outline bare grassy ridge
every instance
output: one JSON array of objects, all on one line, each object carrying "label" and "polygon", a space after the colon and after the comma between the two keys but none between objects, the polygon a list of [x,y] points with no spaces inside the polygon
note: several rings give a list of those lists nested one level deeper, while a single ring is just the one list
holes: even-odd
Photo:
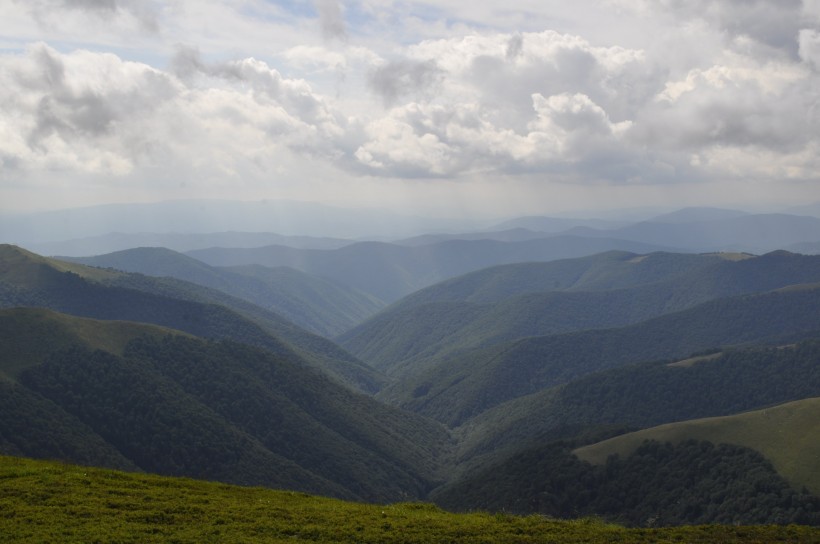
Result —
[{"label": "bare grassy ridge", "polygon": [[201,481],[128,473],[10,457],[0,457],[0,533],[6,543],[33,542],[141,542],[227,542],[383,542],[422,543],[455,542],[561,542],[566,543],[629,542],[745,542],[820,542],[820,529],[797,526],[777,527],[700,526],[659,529],[628,529],[594,520],[558,521],[537,516],[519,517],[502,514],[449,514],[431,505],[415,503],[368,505],[315,497],[306,494],[233,486]]},{"label": "bare grassy ridge", "polygon": [[732,416],[714,417],[667,424],[623,435],[575,450],[575,454],[581,459],[594,464],[603,464],[608,456],[614,454],[626,457],[647,440],[676,443],[691,439],[728,443],[745,446],[760,452],[771,461],[777,472],[789,481],[795,489],[800,489],[803,485],[815,494],[820,494],[820,468],[817,463],[820,452],[820,446],[816,438],[820,432],[820,398],[812,398]]}]

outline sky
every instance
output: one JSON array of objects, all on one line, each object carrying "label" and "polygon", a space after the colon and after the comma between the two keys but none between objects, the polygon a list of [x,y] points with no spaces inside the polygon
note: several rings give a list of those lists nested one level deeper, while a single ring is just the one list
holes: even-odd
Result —
[{"label": "sky", "polygon": [[707,205],[768,212],[820,200],[820,0],[472,0],[348,0],[196,0],[0,0],[0,212],[19,212],[121,202],[149,202],[180,199],[300,200],[439,216],[489,217]]}]

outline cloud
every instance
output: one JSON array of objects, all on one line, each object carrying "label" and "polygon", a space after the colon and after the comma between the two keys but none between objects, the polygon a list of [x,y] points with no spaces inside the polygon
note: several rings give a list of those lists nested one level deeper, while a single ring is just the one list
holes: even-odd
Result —
[{"label": "cloud", "polygon": [[318,13],[322,36],[327,42],[335,39],[343,41],[347,41],[347,32],[341,4],[338,0],[315,0],[315,7]]},{"label": "cloud", "polygon": [[57,169],[69,172],[123,176],[159,168],[185,172],[185,176],[194,178],[206,171],[209,177],[220,171],[225,179],[236,178],[240,172],[268,167],[293,154],[322,158],[331,162],[344,154],[347,120],[328,107],[304,81],[287,79],[264,63],[250,59],[211,64],[203,62],[193,50],[181,49],[173,65],[188,79],[183,79],[139,63],[127,62],[114,55],[79,51],[65,55],[43,44],[36,44],[23,55],[0,57],[3,111],[0,115],[0,152],[4,165],[15,164],[32,173]]},{"label": "cloud", "polygon": [[402,59],[386,63],[374,69],[368,76],[368,84],[371,90],[381,97],[386,106],[396,103],[399,99],[418,94],[425,94],[434,90],[444,74],[433,59],[418,61]]},{"label": "cloud", "polygon": [[155,3],[138,0],[29,0],[25,2],[34,18],[49,26],[55,24],[61,13],[68,11],[80,13],[94,17],[108,23],[113,22],[119,22],[137,27],[144,31],[155,33],[159,31],[160,25]]}]

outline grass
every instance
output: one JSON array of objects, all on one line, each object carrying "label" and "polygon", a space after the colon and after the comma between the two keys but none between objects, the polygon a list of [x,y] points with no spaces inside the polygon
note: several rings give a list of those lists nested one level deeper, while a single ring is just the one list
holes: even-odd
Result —
[{"label": "grass", "polygon": [[731,416],[705,418],[668,424],[627,434],[575,450],[578,457],[594,464],[602,464],[611,453],[625,457],[635,450],[647,439],[674,443],[689,439],[705,440],[715,443],[726,443],[744,446],[757,450],[769,460],[780,475],[798,489],[804,486],[815,495],[820,494],[820,466],[817,461],[820,457],[820,397],[792,402],[769,408]]},{"label": "grass", "polygon": [[5,543],[30,542],[90,543],[97,542],[139,543],[154,542],[241,543],[306,541],[311,542],[455,543],[534,542],[591,543],[604,542],[820,542],[820,529],[793,526],[773,527],[704,526],[661,529],[629,529],[588,519],[562,522],[537,516],[519,517],[503,514],[450,514],[428,504],[367,505],[311,496],[305,494],[235,486],[185,479],[120,472],[11,457],[0,457],[0,533]]}]

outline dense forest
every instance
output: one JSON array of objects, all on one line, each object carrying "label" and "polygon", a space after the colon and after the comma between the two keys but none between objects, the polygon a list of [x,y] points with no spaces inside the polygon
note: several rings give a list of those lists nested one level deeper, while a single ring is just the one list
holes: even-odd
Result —
[{"label": "dense forest", "polygon": [[[820,260],[781,252],[761,256],[610,253],[549,263],[518,264],[482,270],[429,287],[393,305],[339,337],[344,345],[300,327],[276,312],[265,268],[219,269],[171,252],[152,250],[117,256],[137,265],[141,254],[153,256],[161,266],[199,276],[200,285],[180,278],[133,273],[49,259],[9,246],[0,247],[0,400],[0,453],[239,484],[282,488],[359,501],[431,500],[448,509],[534,514],[565,518],[596,516],[615,523],[639,527],[698,524],[820,524],[819,483],[813,475],[811,456],[818,452],[814,397],[820,397]],[[317,305],[359,304],[362,299],[296,273],[301,296]],[[252,275],[243,299],[216,287],[239,274]],[[799,457],[783,457],[800,436]],[[253,304],[253,293],[268,300],[265,308]],[[722,417],[718,425],[701,419]]]}]

